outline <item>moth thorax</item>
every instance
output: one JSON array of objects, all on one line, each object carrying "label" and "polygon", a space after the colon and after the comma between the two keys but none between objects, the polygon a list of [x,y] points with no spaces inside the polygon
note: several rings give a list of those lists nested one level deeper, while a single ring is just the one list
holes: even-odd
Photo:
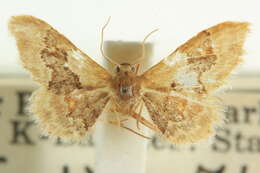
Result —
[{"label": "moth thorax", "polygon": [[121,96],[125,96],[132,97],[133,95],[133,86],[132,85],[130,86],[120,86],[120,90],[119,88],[120,94]]}]

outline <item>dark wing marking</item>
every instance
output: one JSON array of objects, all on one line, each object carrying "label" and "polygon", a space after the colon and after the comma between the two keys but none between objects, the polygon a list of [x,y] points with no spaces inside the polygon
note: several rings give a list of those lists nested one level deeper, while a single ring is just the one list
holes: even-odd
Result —
[{"label": "dark wing marking", "polygon": [[220,122],[216,120],[221,119],[220,114],[216,105],[215,98],[212,92],[224,84],[226,79],[234,68],[242,61],[241,57],[243,53],[243,46],[248,29],[248,23],[232,22],[224,22],[201,32],[181,46],[169,56],[165,58],[159,63],[146,72],[141,76],[142,82],[141,92],[145,103],[154,122],[163,134],[174,143],[192,142],[206,137],[212,134],[214,122]]},{"label": "dark wing marking", "polygon": [[108,72],[77,48],[67,39],[48,24],[41,20],[31,16],[24,15],[12,17],[9,23],[9,29],[16,39],[20,55],[21,61],[24,67],[31,72],[33,79],[43,85],[33,96],[31,109],[39,121],[41,125],[50,135],[70,138],[75,139],[84,136],[93,125],[109,100],[111,95],[111,87],[110,89],[111,76]]},{"label": "dark wing marking", "polygon": [[34,93],[31,100],[31,104],[30,109],[34,114],[39,122],[44,131],[46,131],[49,135],[54,136],[62,137],[70,139],[77,140],[87,135],[90,129],[94,124],[108,102],[110,98],[109,94],[105,91],[95,90],[87,92],[82,89],[76,89],[72,92],[66,95],[57,95],[49,91],[44,88],[41,88]]},{"label": "dark wing marking", "polygon": [[201,32],[181,46],[170,55],[162,60],[162,61],[143,74],[143,78],[147,79],[147,85],[144,87],[156,89],[166,88],[184,95],[198,99],[211,93],[224,84],[226,79],[234,68],[242,61],[241,57],[243,53],[243,46],[248,29],[248,23],[230,22],[224,22]]},{"label": "dark wing marking", "polygon": [[143,97],[143,99],[150,115],[154,123],[159,129],[161,131],[162,135],[175,144],[188,143],[195,142],[201,139],[206,138],[213,134],[214,130],[214,126],[222,120],[218,114],[218,110],[219,108],[215,105],[206,104],[198,103],[189,99],[178,96],[172,96],[164,95],[160,93],[150,92],[146,92]]}]

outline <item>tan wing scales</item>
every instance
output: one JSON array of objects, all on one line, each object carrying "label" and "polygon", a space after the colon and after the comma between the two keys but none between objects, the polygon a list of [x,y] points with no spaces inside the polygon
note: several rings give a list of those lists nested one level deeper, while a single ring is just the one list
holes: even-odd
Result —
[{"label": "tan wing scales", "polygon": [[214,125],[221,121],[219,109],[216,105],[217,98],[212,93],[218,88],[224,84],[226,79],[234,68],[242,61],[241,57],[243,53],[243,46],[248,29],[248,23],[236,22],[224,22],[201,32],[197,35],[178,48],[169,56],[165,58],[158,64],[153,67],[142,75],[142,93],[145,104],[154,122],[160,130],[162,134],[174,143],[186,143],[193,142],[208,137],[214,130]]},{"label": "tan wing scales", "polygon": [[201,139],[207,138],[214,133],[214,127],[222,120],[218,114],[219,109],[216,105],[199,103],[183,97],[177,96],[171,96],[160,93],[150,92],[146,92],[143,97],[143,99],[153,122],[154,122],[160,131],[162,135],[175,144],[188,143],[195,142]]},{"label": "tan wing scales", "polygon": [[109,99],[111,94],[110,90],[111,75],[104,69],[76,47],[66,38],[45,22],[32,16],[23,15],[12,17],[9,23],[9,29],[16,39],[22,64],[25,68],[31,72],[33,79],[43,85],[34,95],[32,99],[32,110],[39,120],[40,123],[50,135],[66,137],[75,139],[84,136],[92,125],[94,124],[97,118],[101,113]]},{"label": "tan wing scales", "polygon": [[51,136],[63,137],[75,140],[78,140],[87,135],[89,130],[94,124],[108,102],[111,96],[105,91],[95,90],[86,92],[85,90],[81,89],[74,89],[74,91],[66,95],[58,95],[50,91],[45,88],[39,88],[33,95],[31,99],[31,103],[30,108],[33,113],[39,121],[41,128]]},{"label": "tan wing scales", "polygon": [[159,63],[146,72],[143,76],[144,78],[148,79],[146,87],[149,88],[166,88],[190,97],[201,98],[210,93],[225,83],[225,80],[232,70],[242,61],[241,57],[243,53],[243,46],[248,29],[248,23],[232,22],[224,22],[201,32],[197,35],[175,50],[172,54],[165,58]]}]

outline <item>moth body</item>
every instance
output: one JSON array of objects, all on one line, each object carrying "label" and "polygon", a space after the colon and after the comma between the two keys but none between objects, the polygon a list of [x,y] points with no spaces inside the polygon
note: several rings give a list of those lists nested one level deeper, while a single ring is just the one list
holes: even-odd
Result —
[{"label": "moth body", "polygon": [[116,102],[119,104],[129,104],[139,97],[140,97],[140,84],[138,80],[138,76],[137,76],[135,67],[134,66],[127,63],[122,63],[116,67],[115,72],[113,78],[114,84],[114,88],[116,95]]}]

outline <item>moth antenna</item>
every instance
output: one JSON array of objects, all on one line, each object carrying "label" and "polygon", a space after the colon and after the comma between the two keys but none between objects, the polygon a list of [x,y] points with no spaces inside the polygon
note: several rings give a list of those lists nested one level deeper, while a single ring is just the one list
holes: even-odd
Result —
[{"label": "moth antenna", "polygon": [[159,29],[158,28],[152,31],[148,34],[146,36],[143,40],[141,44],[142,46],[142,53],[141,58],[140,58],[133,64],[136,64],[141,61],[145,58],[145,43],[148,38],[154,33],[158,31]]},{"label": "moth antenna", "polygon": [[106,59],[111,63],[115,65],[119,65],[117,63],[113,61],[110,57],[106,56],[103,50],[103,46],[104,42],[103,39],[104,41],[104,31],[108,24],[109,24],[111,17],[110,15],[107,21],[103,27],[102,26],[101,36],[100,49],[102,56]]}]

